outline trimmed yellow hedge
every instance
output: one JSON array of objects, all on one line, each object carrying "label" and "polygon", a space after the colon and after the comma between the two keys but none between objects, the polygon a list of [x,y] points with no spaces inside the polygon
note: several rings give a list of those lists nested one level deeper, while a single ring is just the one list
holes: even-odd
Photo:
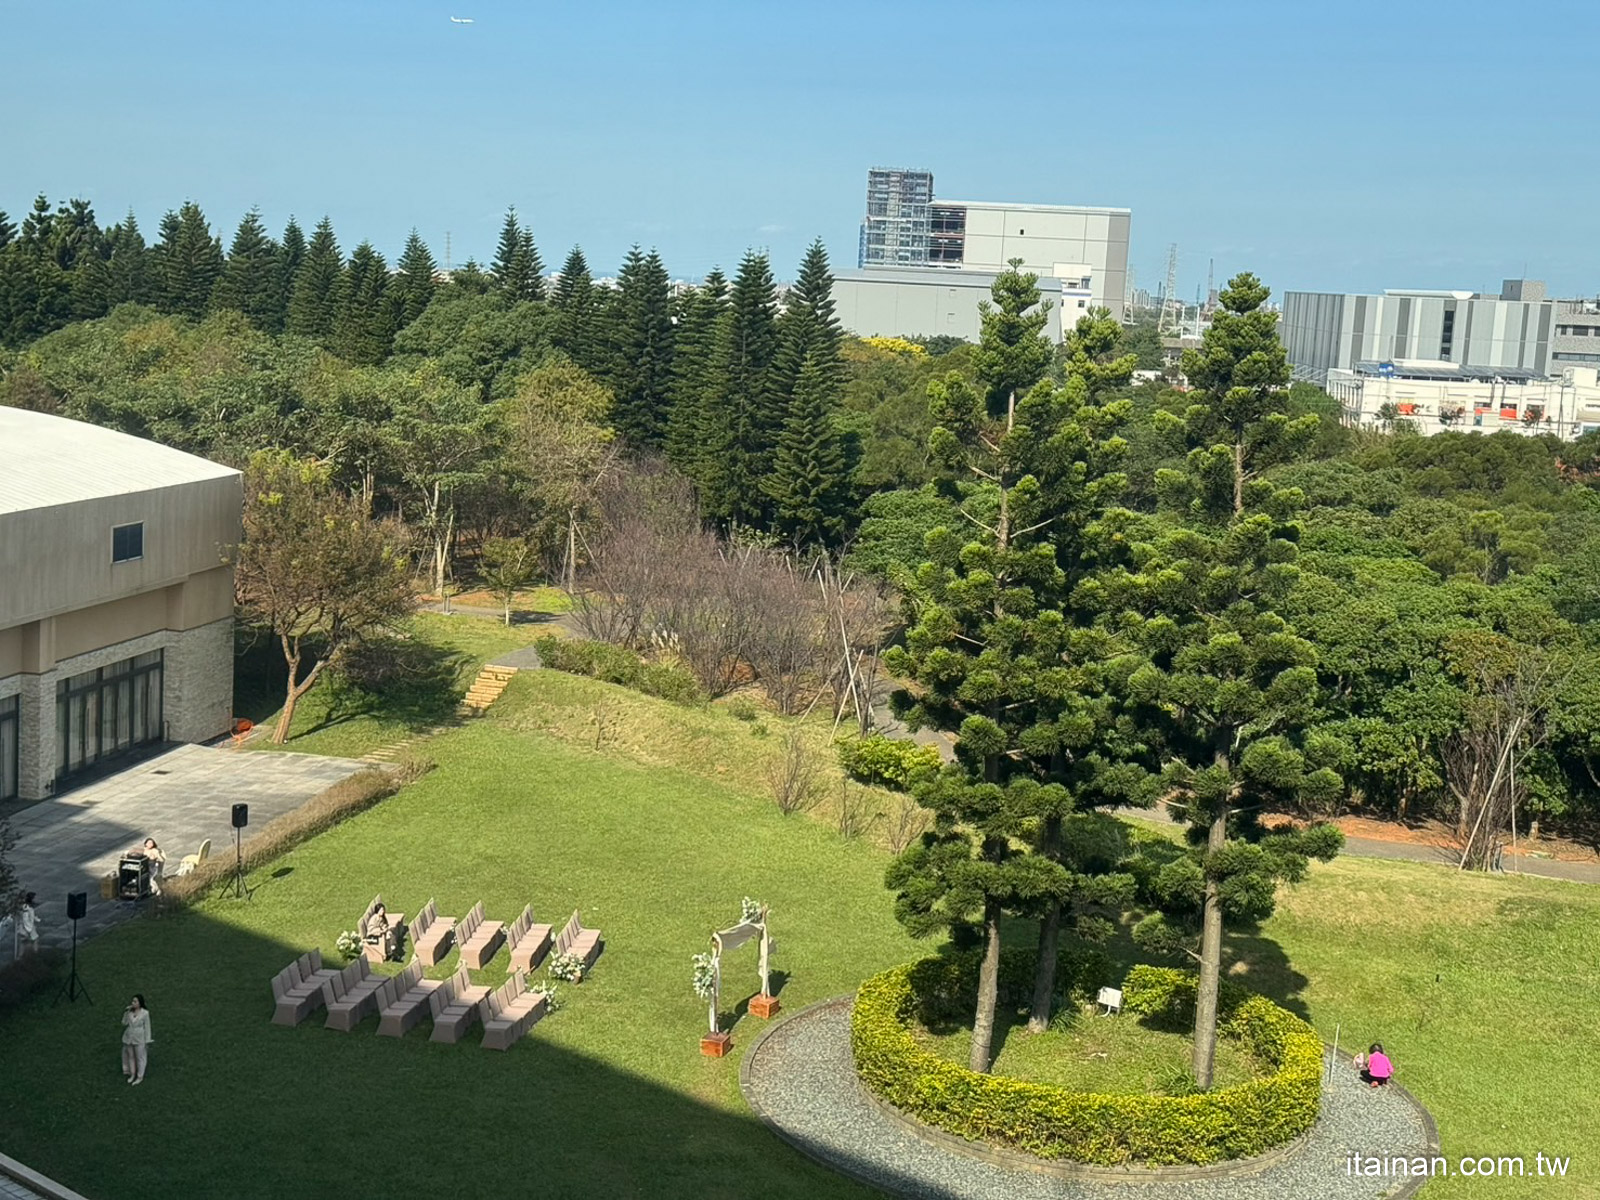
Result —
[{"label": "trimmed yellow hedge", "polygon": [[[912,983],[921,962],[894,967],[862,983],[852,1012],[852,1048],[858,1074],[869,1090],[908,1114],[960,1137],[1004,1144],[1042,1157],[1109,1166],[1136,1163],[1153,1165],[1202,1164],[1252,1156],[1288,1142],[1311,1127],[1319,1113],[1323,1048],[1316,1032],[1304,1022],[1263,997],[1225,988],[1221,1029],[1275,1068],[1271,1075],[1239,1085],[1184,1097],[1097,1094],[973,1072],[922,1047],[909,1027],[923,1003]],[[1191,1011],[1196,981],[1190,972],[1141,966],[1131,971],[1124,985],[1124,1008],[1142,1013]]]}]

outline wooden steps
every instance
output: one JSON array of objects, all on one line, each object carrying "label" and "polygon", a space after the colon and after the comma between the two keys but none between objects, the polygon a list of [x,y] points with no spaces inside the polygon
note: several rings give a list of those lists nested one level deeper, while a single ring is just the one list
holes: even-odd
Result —
[{"label": "wooden steps", "polygon": [[460,708],[463,715],[480,715],[501,695],[518,668],[492,665],[484,666],[468,690]]}]

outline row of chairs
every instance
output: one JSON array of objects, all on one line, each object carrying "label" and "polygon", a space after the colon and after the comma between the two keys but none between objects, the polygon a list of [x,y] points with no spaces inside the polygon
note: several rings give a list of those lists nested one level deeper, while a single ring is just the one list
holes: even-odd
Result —
[{"label": "row of chairs", "polygon": [[[509,925],[486,918],[481,900],[462,918],[441,917],[432,898],[408,925],[402,913],[387,913],[380,894],[372,900],[358,925],[365,956],[375,962],[399,957],[399,931],[403,928],[414,957],[426,967],[435,966],[447,956],[452,946],[459,946],[463,965],[483,970],[505,944],[510,946],[512,969],[531,972],[553,948],[557,954],[572,953],[580,957],[586,970],[600,950],[599,930],[584,929],[576,909],[560,933],[553,936],[552,925],[535,922],[530,904],[525,906],[518,918]],[[382,909],[385,917],[381,932],[375,930],[374,917]]]},{"label": "row of chairs", "polygon": [[448,980],[426,979],[421,962],[414,959],[394,977],[374,974],[366,957],[358,957],[342,969],[322,968],[320,951],[312,950],[273,977],[274,1024],[297,1026],[321,1008],[326,1010],[325,1027],[348,1033],[369,1016],[378,1015],[378,1036],[403,1037],[427,1015],[432,1021],[431,1041],[452,1044],[459,1042],[474,1023],[482,1023],[484,1048],[506,1050],[524,1035],[549,1011],[545,993],[528,990],[525,973],[516,969],[499,989],[473,984],[464,965]]}]

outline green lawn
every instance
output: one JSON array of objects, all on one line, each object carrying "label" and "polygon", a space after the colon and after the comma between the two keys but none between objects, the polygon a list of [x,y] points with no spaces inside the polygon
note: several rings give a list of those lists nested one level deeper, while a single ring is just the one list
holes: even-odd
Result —
[{"label": "green lawn", "polygon": [[[1157,1027],[1134,1017],[1097,1017],[1092,1005],[1075,1014],[1068,1027],[1033,1036],[1026,1033],[1026,1015],[1003,1008],[997,1015],[995,1041],[998,1050],[990,1070],[995,1074],[1089,1092],[1183,1094],[1179,1085],[1189,1079],[1191,1038],[1187,1033]],[[1215,1085],[1226,1086],[1246,1082],[1258,1073],[1252,1058],[1232,1041],[1220,1039],[1215,1064]],[[966,1067],[971,1040],[971,1028],[936,1034],[920,1027],[914,1033],[931,1051]]]},{"label": "green lawn", "polygon": [[[405,656],[381,690],[362,688],[336,676],[324,678],[298,701],[288,743],[281,747],[272,746],[263,736],[250,743],[251,748],[354,757],[455,719],[456,707],[483,663],[507,651],[529,645],[546,630],[534,625],[506,626],[480,617],[419,612],[407,621],[397,645]],[[249,660],[255,672],[240,683],[239,713],[270,729],[283,702],[282,657],[269,647]]]},{"label": "green lawn", "polygon": [[[439,768],[396,796],[257,872],[253,901],[217,898],[180,917],[133,922],[85,945],[80,966],[97,1004],[53,1008],[46,1002],[0,1016],[0,1148],[98,1199],[189,1196],[265,1197],[453,1192],[550,1196],[821,1197],[865,1194],[783,1146],[751,1118],[736,1089],[737,1062],[760,1022],[741,1018],[731,1060],[703,1060],[696,1049],[705,1014],[690,990],[690,958],[748,895],[771,902],[786,1008],[847,991],[866,974],[930,950],[900,932],[881,882],[886,855],[867,838],[849,841],[815,817],[782,817],[756,789],[752,758],[772,742],[718,711],[682,709],[588,681],[542,672],[521,675],[489,713],[426,744]],[[1348,859],[1315,869],[1258,937],[1234,938],[1242,979],[1308,1016],[1328,1039],[1341,1021],[1343,1044],[1382,1039],[1405,1082],[1435,1111],[1448,1154],[1571,1154],[1561,1197],[1600,1197],[1600,1126],[1590,1118],[1600,1017],[1600,890],[1542,880],[1474,878],[1419,864]],[[450,916],[482,898],[491,916],[509,920],[526,902],[553,921],[580,907],[608,944],[590,981],[561,989],[566,1005],[509,1054],[429,1044],[427,1024],[398,1043],[371,1034],[271,1027],[269,977],[304,948],[332,945],[376,891],[409,913],[432,895]],[[156,1037],[147,1084],[128,1089],[117,1070],[117,1013],[133,990],[148,995]],[[1500,1197],[1513,1185],[1450,1180],[1431,1184],[1423,1195]],[[750,954],[727,964],[730,1007],[755,973]],[[611,706],[599,750],[578,731],[600,703]],[[1005,1054],[1048,1054],[1012,1033]],[[320,750],[336,725],[299,743]],[[495,626],[459,625],[474,639]]]}]

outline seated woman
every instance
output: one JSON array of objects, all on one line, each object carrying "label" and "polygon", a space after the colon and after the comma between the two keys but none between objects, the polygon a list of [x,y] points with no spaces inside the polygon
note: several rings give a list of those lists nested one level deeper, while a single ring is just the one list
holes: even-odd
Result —
[{"label": "seated woman", "polygon": [[365,942],[380,949],[381,956],[386,960],[394,956],[397,949],[396,929],[389,922],[385,906],[380,903],[374,907],[373,911],[366,919],[362,935]]},{"label": "seated woman", "polygon": [[1367,1054],[1363,1065],[1359,1055],[1357,1061],[1361,1080],[1376,1088],[1389,1083],[1393,1073],[1393,1065],[1384,1052],[1381,1043],[1374,1043]]}]

